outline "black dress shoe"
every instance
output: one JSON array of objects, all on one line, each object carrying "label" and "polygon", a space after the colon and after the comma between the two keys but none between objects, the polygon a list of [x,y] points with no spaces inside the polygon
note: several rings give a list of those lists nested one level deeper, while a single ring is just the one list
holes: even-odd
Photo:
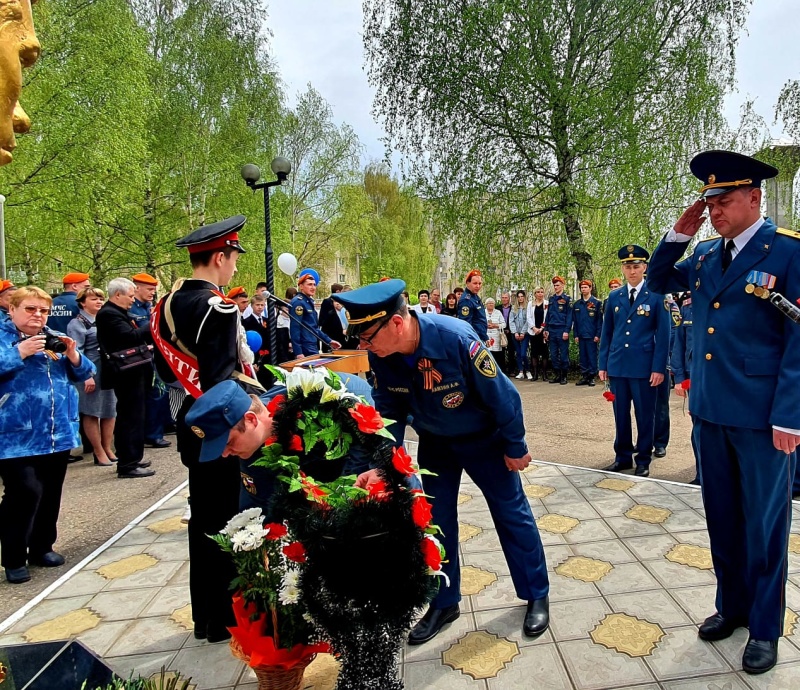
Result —
[{"label": "black dress shoe", "polygon": [[524,634],[529,637],[537,637],[546,631],[549,626],[549,596],[544,598],[528,602],[526,613],[524,620],[523,629]]},{"label": "black dress shoe", "polygon": [[134,465],[134,467],[144,469],[148,468],[152,465],[151,461],[143,460],[141,460]]},{"label": "black dress shoe", "polygon": [[113,466],[113,462],[109,461],[110,462],[100,462],[95,453],[93,456],[94,466]]},{"label": "black dress shoe", "polygon": [[66,463],[71,464],[83,460],[83,455],[74,455],[76,456],[69,455]]},{"label": "black dress shoe", "polygon": [[576,386],[580,386],[589,385],[589,380],[584,377],[575,383]]},{"label": "black dress shoe", "polygon": [[594,378],[591,378],[587,380],[587,385],[591,387],[595,387],[596,385]]},{"label": "black dress shoe", "polygon": [[210,624],[207,628],[205,640],[210,643],[217,643],[226,641],[231,638],[231,634],[227,627]]},{"label": "black dress shoe", "polygon": [[749,674],[760,674],[770,670],[776,665],[778,654],[778,640],[758,640],[750,638],[745,648],[742,659],[743,670]]},{"label": "black dress shoe", "polygon": [[638,477],[649,477],[649,467],[642,465],[637,465],[634,474]]},{"label": "black dress shoe", "polygon": [[621,463],[621,462],[616,461],[603,469],[603,471],[614,472],[621,472],[627,470],[632,469],[633,465],[632,463],[628,464]]},{"label": "black dress shoe", "polygon": [[653,455],[657,458],[662,458],[666,456],[666,448],[664,447],[655,447]]},{"label": "black dress shoe", "polygon": [[53,551],[50,551],[43,554],[35,556],[29,556],[28,560],[30,564],[42,567],[58,567],[65,564],[65,558],[60,554]]},{"label": "black dress shoe", "polygon": [[567,385],[567,383],[568,383],[566,374],[563,374],[560,379],[560,384],[563,385]]},{"label": "black dress shoe", "polygon": [[556,384],[560,383],[560,378],[558,375],[554,375],[553,378],[548,381],[548,383],[552,384]]},{"label": "black dress shoe", "polygon": [[716,613],[709,617],[699,626],[698,635],[699,638],[706,641],[716,641],[728,638],[733,634],[736,629],[745,625],[745,623],[736,619],[726,619],[720,613]]},{"label": "black dress shoe", "polygon": [[442,629],[447,624],[457,619],[461,615],[458,604],[442,609],[437,609],[429,608],[425,615],[414,627],[409,634],[408,645],[420,645],[434,638]]},{"label": "black dress shoe", "polygon": [[140,478],[153,476],[155,473],[155,471],[151,469],[147,469],[139,467],[135,467],[125,471],[118,472],[118,478]]},{"label": "black dress shoe", "polygon": [[30,581],[31,577],[27,567],[24,566],[19,568],[5,568],[5,574],[7,581],[11,584],[21,584]]},{"label": "black dress shoe", "polygon": [[145,439],[144,444],[149,447],[158,448],[164,448],[172,446],[171,442],[163,438],[159,439]]},{"label": "black dress shoe", "polygon": [[197,624],[197,622],[194,626],[194,638],[200,640],[206,639],[207,635],[207,626],[203,624]]}]

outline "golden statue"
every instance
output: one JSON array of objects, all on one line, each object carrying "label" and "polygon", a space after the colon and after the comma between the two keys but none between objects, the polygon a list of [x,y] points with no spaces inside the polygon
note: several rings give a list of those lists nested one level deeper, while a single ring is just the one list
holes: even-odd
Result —
[{"label": "golden statue", "polygon": [[12,161],[12,152],[16,145],[14,133],[24,133],[30,129],[30,120],[19,103],[22,81],[22,68],[32,66],[39,57],[40,47],[33,24],[31,6],[37,0],[0,0],[0,167]]}]

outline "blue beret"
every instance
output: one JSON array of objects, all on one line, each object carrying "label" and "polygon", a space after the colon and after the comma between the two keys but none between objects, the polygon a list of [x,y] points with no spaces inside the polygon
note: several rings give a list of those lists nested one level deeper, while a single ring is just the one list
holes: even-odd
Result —
[{"label": "blue beret", "polygon": [[699,154],[693,158],[690,164],[691,172],[704,184],[700,191],[703,198],[723,194],[739,187],[749,186],[760,187],[762,181],[777,176],[779,172],[777,168],[748,156],[724,150],[710,150]]},{"label": "blue beret", "polygon": [[649,252],[641,246],[631,244],[623,247],[618,251],[618,257],[622,263],[632,263],[647,262],[650,256]]},{"label": "blue beret", "polygon": [[228,246],[235,248],[241,253],[246,252],[239,243],[238,231],[242,228],[246,221],[246,216],[238,215],[209,225],[204,225],[176,242],[176,247],[187,248],[191,254],[213,250],[221,250]]},{"label": "blue beret", "polygon": [[395,313],[405,302],[403,295],[406,285],[404,281],[399,279],[390,279],[382,282],[371,284],[355,290],[337,293],[331,296],[332,299],[342,304],[346,310],[346,316],[348,321],[347,336],[353,336],[367,329]]},{"label": "blue beret", "polygon": [[311,268],[305,268],[301,269],[298,275],[298,285],[303,282],[303,278],[306,276],[310,276],[314,279],[316,284],[319,285],[320,281],[320,277],[318,272]]}]

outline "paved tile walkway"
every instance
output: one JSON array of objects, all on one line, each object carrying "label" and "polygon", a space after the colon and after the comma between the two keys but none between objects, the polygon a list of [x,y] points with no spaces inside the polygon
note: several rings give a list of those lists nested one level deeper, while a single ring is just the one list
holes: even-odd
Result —
[{"label": "paved tile walkway", "polygon": [[[744,629],[722,643],[699,642],[695,625],[713,611],[714,582],[700,492],[693,487],[557,465],[533,464],[522,476],[544,541],[551,581],[551,629],[533,642],[520,635],[524,605],[516,597],[484,498],[472,483],[464,481],[460,503],[463,602],[461,617],[429,644],[404,649],[402,667],[407,690],[500,690],[522,688],[597,690],[608,688],[742,690],[795,689],[800,685],[800,505],[796,505],[790,559],[785,638],[781,639],[779,666],[767,675],[748,676],[740,671],[740,658],[747,637]],[[193,640],[189,601],[186,529],[179,521],[185,505],[185,489],[155,508],[18,618],[0,624],[0,644],[77,637],[125,677],[131,670],[146,676],[165,666],[193,677],[198,689],[255,690],[255,676],[221,644],[211,645]],[[322,657],[311,667],[307,687],[319,690],[333,688],[330,657]]]}]

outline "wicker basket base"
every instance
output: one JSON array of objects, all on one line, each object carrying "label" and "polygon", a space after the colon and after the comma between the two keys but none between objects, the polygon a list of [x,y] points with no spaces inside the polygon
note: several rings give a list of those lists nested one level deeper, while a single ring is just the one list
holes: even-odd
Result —
[{"label": "wicker basket base", "polygon": [[[304,673],[306,668],[315,658],[315,653],[301,660],[296,666],[289,669],[273,666],[264,666],[252,668],[258,680],[258,690],[302,690]],[[233,637],[230,642],[230,646],[233,656],[249,664],[249,659],[242,650],[238,642]]]}]

